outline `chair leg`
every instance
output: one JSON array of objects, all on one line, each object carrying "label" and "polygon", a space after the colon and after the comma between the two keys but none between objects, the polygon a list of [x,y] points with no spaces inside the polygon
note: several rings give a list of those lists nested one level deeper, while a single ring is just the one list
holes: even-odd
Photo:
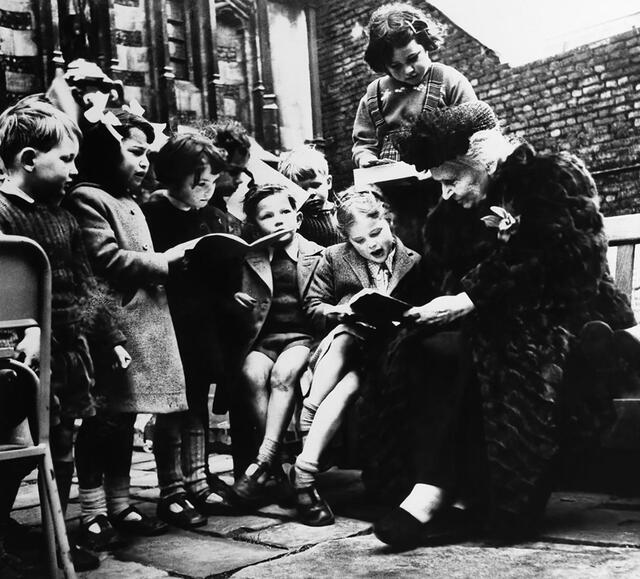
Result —
[{"label": "chair leg", "polygon": [[[39,475],[45,488],[46,494],[46,509],[48,512],[47,518],[50,526],[47,530],[47,534],[55,535],[58,546],[59,556],[64,574],[67,579],[76,579],[76,574],[71,557],[65,522],[59,497],[55,478],[50,450],[47,445],[42,461],[44,468],[39,470]],[[57,561],[54,544],[53,563],[57,572]]]},{"label": "chair leg", "polygon": [[49,575],[54,578],[58,576],[58,569],[56,553],[55,531],[54,531],[48,495],[45,480],[45,466],[43,457],[39,457],[38,464],[38,485],[41,515],[42,521],[42,527],[47,548],[49,567]]}]

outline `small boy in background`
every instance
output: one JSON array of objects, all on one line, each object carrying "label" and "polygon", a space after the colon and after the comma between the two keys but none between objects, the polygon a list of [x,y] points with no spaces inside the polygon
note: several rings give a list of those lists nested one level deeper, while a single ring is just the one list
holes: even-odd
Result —
[{"label": "small boy in background", "polygon": [[310,194],[307,200],[301,208],[303,219],[299,232],[306,238],[325,247],[343,242],[344,238],[338,227],[335,215],[335,205],[329,200],[332,184],[332,180],[326,159],[321,152],[308,146],[302,146],[291,151],[282,158],[278,166],[280,172]]},{"label": "small boy in background", "polygon": [[292,416],[295,396],[295,386],[307,365],[312,341],[310,324],[304,312],[302,304],[323,251],[322,247],[306,239],[297,233],[301,220],[294,198],[285,188],[277,185],[266,185],[250,190],[244,201],[244,211],[250,224],[256,228],[259,237],[283,230],[283,237],[269,249],[251,252],[245,257],[240,290],[234,295],[246,333],[242,346],[243,360],[234,392],[236,399],[233,407],[245,409],[243,413],[234,413],[231,424],[238,419],[250,421],[254,431],[253,461],[248,465],[235,465],[238,476],[233,487],[237,502],[243,505],[254,505],[264,499],[267,493],[266,484],[271,477],[283,478],[276,468],[283,436]]}]

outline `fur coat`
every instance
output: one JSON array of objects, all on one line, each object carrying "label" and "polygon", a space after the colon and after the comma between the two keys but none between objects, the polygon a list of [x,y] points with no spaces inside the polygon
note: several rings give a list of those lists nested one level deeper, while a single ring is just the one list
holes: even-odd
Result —
[{"label": "fur coat", "polygon": [[[530,525],[541,514],[551,488],[552,465],[563,443],[594,442],[613,418],[609,379],[612,373],[581,357],[575,340],[583,325],[590,320],[604,320],[616,330],[636,323],[627,298],[615,288],[607,267],[607,245],[594,182],[581,161],[568,154],[540,155],[524,143],[503,163],[494,176],[486,200],[469,211],[443,201],[429,217],[426,227],[427,246],[423,260],[425,301],[436,295],[467,292],[476,308],[459,326],[470,342],[479,385],[488,469],[489,520],[494,530],[507,532]],[[386,350],[379,366],[388,383],[378,381],[378,411],[373,413],[377,424],[404,424],[415,411],[402,406],[403,370],[392,360],[397,353],[418,343],[417,337],[434,329],[420,328],[403,332]],[[481,220],[496,204],[520,219],[504,240],[498,239],[498,229],[489,228]],[[407,444],[388,430],[385,455],[396,458]],[[423,380],[428,388],[428,374]]]}]

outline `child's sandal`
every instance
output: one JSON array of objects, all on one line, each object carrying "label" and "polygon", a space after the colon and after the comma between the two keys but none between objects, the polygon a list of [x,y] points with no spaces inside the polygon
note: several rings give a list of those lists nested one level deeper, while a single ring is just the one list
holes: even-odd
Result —
[{"label": "child's sandal", "polygon": [[[302,523],[309,526],[324,526],[333,524],[336,521],[334,515],[329,505],[320,495],[314,485],[300,488],[295,488],[295,469],[293,466],[289,472],[289,480],[295,496],[295,505],[298,515],[298,520]],[[302,496],[307,498],[301,501]]]},{"label": "child's sandal", "polygon": [[266,482],[269,478],[270,464],[258,461],[251,464],[247,470],[254,464],[257,468],[250,475],[245,471],[234,484],[232,488],[234,496],[234,502],[242,504],[255,503],[265,498],[266,492],[265,493]]}]

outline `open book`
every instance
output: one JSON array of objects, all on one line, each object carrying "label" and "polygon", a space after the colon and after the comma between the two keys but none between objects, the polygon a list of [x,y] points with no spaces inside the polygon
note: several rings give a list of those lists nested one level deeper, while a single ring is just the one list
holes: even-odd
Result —
[{"label": "open book", "polygon": [[291,233],[291,230],[281,230],[262,237],[250,243],[235,235],[226,233],[214,233],[206,235],[198,239],[192,250],[197,253],[213,259],[218,258],[234,258],[241,257],[250,252],[264,249],[276,243]]},{"label": "open book", "polygon": [[388,163],[361,168],[354,169],[354,186],[356,190],[360,190],[365,189],[367,185],[374,184],[388,183],[395,181],[402,181],[414,179],[424,179],[428,177],[430,173],[418,172],[414,166],[401,161]]},{"label": "open book", "polygon": [[351,298],[349,304],[354,314],[365,322],[382,323],[397,321],[402,321],[404,312],[411,308],[412,305],[371,288],[365,288],[360,291]]}]

